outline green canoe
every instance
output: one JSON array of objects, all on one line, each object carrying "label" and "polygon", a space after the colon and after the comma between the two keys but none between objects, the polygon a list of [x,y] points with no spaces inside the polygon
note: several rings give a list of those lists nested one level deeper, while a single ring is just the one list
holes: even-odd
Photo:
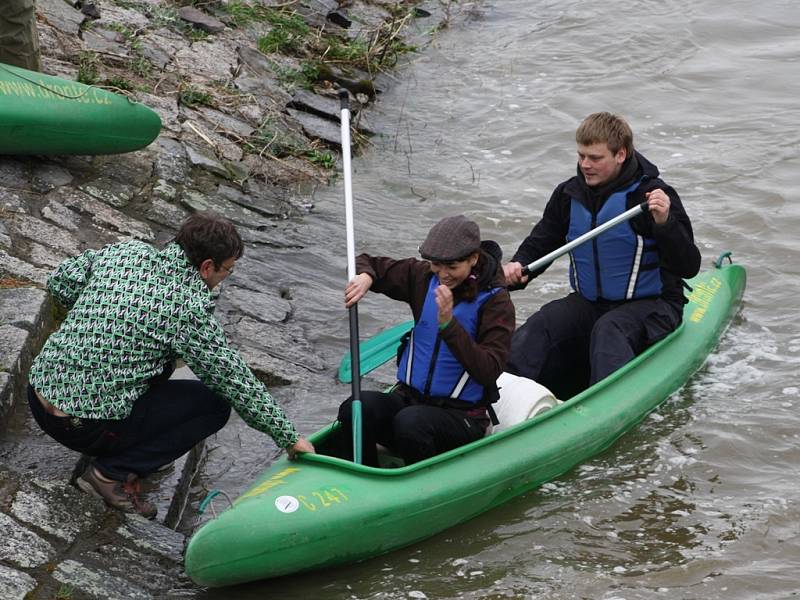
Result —
[{"label": "green canoe", "polygon": [[87,155],[124,153],[145,147],[155,139],[161,128],[160,118],[154,111],[125,97],[100,88],[3,64],[0,64],[0,154],[25,155],[52,155],[75,154]]},{"label": "green canoe", "polygon": [[[471,444],[407,467],[376,469],[327,456],[309,455],[292,462],[283,457],[275,462],[225,511],[202,526],[189,541],[185,558],[185,570],[196,583],[207,586],[223,586],[366,559],[417,542],[482,513],[563,474],[575,466],[607,448],[681,386],[704,361],[740,304],[746,281],[745,271],[740,265],[722,264],[722,256],[713,268],[690,281],[691,289],[682,327],[611,376],[565,402],[537,416]],[[312,435],[311,441],[322,446],[331,426]]]}]

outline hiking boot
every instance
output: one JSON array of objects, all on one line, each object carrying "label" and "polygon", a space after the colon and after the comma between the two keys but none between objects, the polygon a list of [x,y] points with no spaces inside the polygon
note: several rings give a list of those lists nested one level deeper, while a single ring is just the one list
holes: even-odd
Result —
[{"label": "hiking boot", "polygon": [[82,490],[104,500],[107,505],[127,513],[136,513],[153,520],[157,513],[155,505],[140,498],[140,483],[137,477],[131,473],[126,482],[114,481],[106,482],[99,478],[93,466],[89,465],[81,476],[76,481],[78,487]]}]

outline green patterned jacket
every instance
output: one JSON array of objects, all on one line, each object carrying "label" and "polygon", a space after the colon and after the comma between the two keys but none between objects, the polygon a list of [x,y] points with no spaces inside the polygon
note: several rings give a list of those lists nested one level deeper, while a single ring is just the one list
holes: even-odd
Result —
[{"label": "green patterned jacket", "polygon": [[129,241],[85,252],[77,257],[64,261],[48,279],[48,290],[70,311],[59,329],[51,335],[32,365],[29,379],[34,388],[57,408],[73,416],[94,419],[121,419],[128,416],[136,399],[147,390],[151,379],[161,374],[178,358],[182,358],[192,371],[210,388],[227,399],[239,415],[253,428],[269,434],[282,449],[299,439],[297,431],[260,381],[255,377],[238,352],[229,347],[224,330],[214,315],[211,293],[195,267],[191,264],[178,244],[171,243],[162,252],[143,242]]}]

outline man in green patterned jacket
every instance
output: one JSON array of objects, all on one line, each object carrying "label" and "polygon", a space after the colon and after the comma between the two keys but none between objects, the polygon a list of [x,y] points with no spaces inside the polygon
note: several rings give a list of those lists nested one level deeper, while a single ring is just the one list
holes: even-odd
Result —
[{"label": "man in green patterned jacket", "polygon": [[[232,406],[251,427],[266,433],[293,458],[299,452],[314,452],[313,446],[299,434],[261,382],[252,373],[237,351],[229,347],[223,328],[213,314],[211,290],[231,273],[244,248],[239,234],[231,223],[211,213],[196,213],[185,221],[173,242],[160,251],[144,242],[130,241],[88,251],[61,264],[47,281],[51,294],[70,311],[58,330],[52,334],[30,368],[28,399],[33,416],[44,431],[65,446],[95,458],[76,482],[81,489],[104,499],[112,507],[154,518],[156,507],[140,497],[139,480],[189,451],[197,443],[225,426]],[[182,358],[201,381],[168,379],[177,358]]]}]

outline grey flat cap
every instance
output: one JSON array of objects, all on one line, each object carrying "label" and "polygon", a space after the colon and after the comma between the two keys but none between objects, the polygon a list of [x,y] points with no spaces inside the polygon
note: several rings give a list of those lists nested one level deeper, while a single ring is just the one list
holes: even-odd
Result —
[{"label": "grey flat cap", "polygon": [[424,242],[419,249],[421,255],[424,259],[442,262],[448,262],[463,259],[480,249],[480,230],[478,224],[461,215],[443,218],[431,228]]}]

